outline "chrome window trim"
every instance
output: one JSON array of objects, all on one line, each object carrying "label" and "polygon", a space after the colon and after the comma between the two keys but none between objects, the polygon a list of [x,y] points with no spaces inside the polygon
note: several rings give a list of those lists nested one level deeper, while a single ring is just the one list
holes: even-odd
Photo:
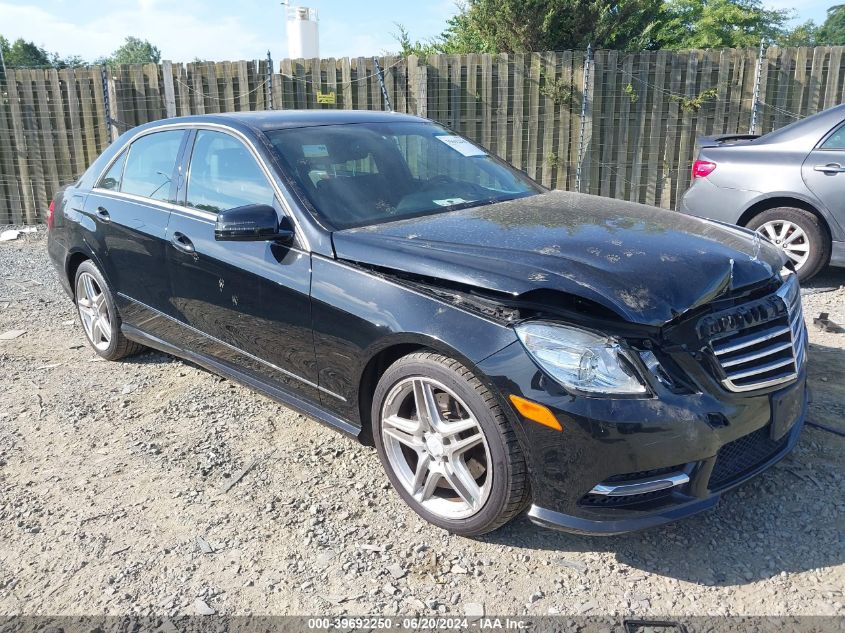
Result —
[{"label": "chrome window trim", "polygon": [[[251,139],[237,129],[224,124],[212,122],[183,122],[179,123],[162,124],[148,129],[140,130],[126,140],[125,147],[112,158],[98,175],[95,182],[99,183],[103,176],[124,151],[139,138],[148,134],[174,129],[190,130],[207,129],[228,133],[244,143],[259,165],[283,208],[283,212],[292,220],[305,251],[310,252],[311,248],[308,238],[290,204],[285,190],[279,186],[274,177],[273,173],[259,153]],[[200,216],[216,222],[217,214],[193,209],[184,205],[165,203],[170,210],[186,211],[193,214],[204,214]],[[130,199],[157,203],[161,201],[121,192],[110,192],[133,197]],[[108,191],[93,186],[92,191]]]},{"label": "chrome window trim", "polygon": [[133,194],[94,187],[91,192],[108,197],[120,198],[146,205],[163,207],[169,211],[176,211],[189,214],[212,223],[216,223],[216,215],[208,212],[187,208],[170,202],[157,200]]}]

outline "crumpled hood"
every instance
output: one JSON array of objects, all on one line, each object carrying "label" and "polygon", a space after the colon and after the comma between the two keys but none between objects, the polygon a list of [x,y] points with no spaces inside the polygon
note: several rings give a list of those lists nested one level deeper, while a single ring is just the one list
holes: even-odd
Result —
[{"label": "crumpled hood", "polygon": [[556,191],[507,202],[337,232],[332,235],[337,258],[519,296],[532,290],[551,289],[583,297],[609,308],[630,322],[658,326],[725,293],[761,283],[780,270],[785,258],[774,245],[745,230],[657,208],[584,194]]}]

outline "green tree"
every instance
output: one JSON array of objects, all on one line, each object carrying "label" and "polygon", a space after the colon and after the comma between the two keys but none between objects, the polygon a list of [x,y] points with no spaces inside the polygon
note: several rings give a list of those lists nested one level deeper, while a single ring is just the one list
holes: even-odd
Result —
[{"label": "green tree", "polygon": [[105,61],[111,64],[128,64],[151,63],[159,63],[161,58],[160,50],[149,42],[132,36],[128,36],[123,45],[113,52]]},{"label": "green tree", "polygon": [[11,43],[4,37],[0,35],[0,45],[2,49],[4,60],[7,67],[47,67],[52,65],[49,54],[42,48],[31,42],[28,42],[20,38]]},{"label": "green tree", "polygon": [[41,68],[48,67],[63,68],[80,66],[85,64],[81,57],[77,56],[62,57],[57,53],[49,53],[43,48],[19,38],[11,44],[5,37],[0,36],[0,45],[2,49],[4,61],[7,67],[22,67]]},{"label": "green tree", "polygon": [[58,53],[50,53],[50,65],[58,69],[67,68],[75,68],[88,65],[88,64],[81,56],[73,55],[65,57],[61,57]]},{"label": "green tree", "polygon": [[652,32],[658,24],[663,0],[468,0],[459,13],[450,20],[441,38],[444,52],[516,52],[554,50],[583,49],[591,42],[594,47],[633,50],[652,47]]},{"label": "green tree", "polygon": [[829,8],[827,12],[827,17],[825,21],[818,30],[816,40],[819,45],[845,45],[845,5],[837,5]]},{"label": "green tree", "polygon": [[758,46],[761,40],[779,41],[788,33],[786,25],[790,17],[790,11],[768,9],[758,0],[668,0],[665,6],[663,22],[654,36],[658,47],[672,49],[742,48]]},{"label": "green tree", "polygon": [[817,46],[819,28],[812,19],[808,21],[797,26],[780,38],[777,42],[778,45],[787,47],[806,46]]},{"label": "green tree", "polygon": [[441,44],[438,40],[434,39],[424,42],[413,40],[412,39],[407,29],[404,25],[397,23],[398,32],[393,34],[394,39],[396,40],[400,47],[398,54],[404,57],[411,55],[416,55],[424,59],[429,55],[436,54],[442,52],[441,48]]},{"label": "green tree", "polygon": [[400,33],[395,36],[400,45],[401,54],[464,53],[486,53],[584,49],[590,44],[597,48],[608,48],[624,50],[639,50],[653,47],[653,31],[658,27],[663,0],[468,0],[448,22],[446,28],[440,36],[427,42],[413,41],[406,30],[400,26]]},{"label": "green tree", "polygon": [[[790,30],[786,27],[792,12],[767,8],[761,0],[467,0],[457,15],[450,19],[442,35],[427,42],[413,41],[404,27],[396,37],[403,54],[490,52],[521,52],[551,50],[584,49],[590,44],[597,48],[624,50],[744,47],[757,47],[762,39],[783,45],[814,45],[823,28],[809,22]],[[825,36],[833,42],[844,33],[845,8],[834,7],[829,11],[830,35]]]}]

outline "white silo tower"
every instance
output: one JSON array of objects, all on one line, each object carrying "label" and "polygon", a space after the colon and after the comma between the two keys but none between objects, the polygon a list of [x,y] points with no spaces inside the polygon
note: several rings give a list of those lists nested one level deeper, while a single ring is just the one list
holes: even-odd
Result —
[{"label": "white silo tower", "polygon": [[288,43],[288,58],[320,58],[317,10],[312,8],[295,6],[289,6],[285,8],[287,13],[286,28]]}]

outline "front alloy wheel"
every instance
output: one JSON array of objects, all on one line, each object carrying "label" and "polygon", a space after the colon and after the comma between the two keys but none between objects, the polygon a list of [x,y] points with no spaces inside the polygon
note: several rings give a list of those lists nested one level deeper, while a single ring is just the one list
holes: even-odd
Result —
[{"label": "front alloy wheel", "polygon": [[382,415],[382,439],[390,466],[405,489],[419,504],[432,513],[444,519],[458,519],[470,516],[484,505],[490,492],[490,451],[481,428],[465,403],[444,385],[434,379],[423,377],[411,377],[397,383],[387,396]]},{"label": "front alloy wheel", "polygon": [[513,429],[495,396],[480,379],[458,361],[433,352],[422,351],[408,355],[393,363],[382,375],[375,390],[372,409],[373,437],[380,458],[393,487],[407,504],[424,519],[451,532],[467,536],[482,534],[497,529],[522,511],[530,499],[525,462]]}]

